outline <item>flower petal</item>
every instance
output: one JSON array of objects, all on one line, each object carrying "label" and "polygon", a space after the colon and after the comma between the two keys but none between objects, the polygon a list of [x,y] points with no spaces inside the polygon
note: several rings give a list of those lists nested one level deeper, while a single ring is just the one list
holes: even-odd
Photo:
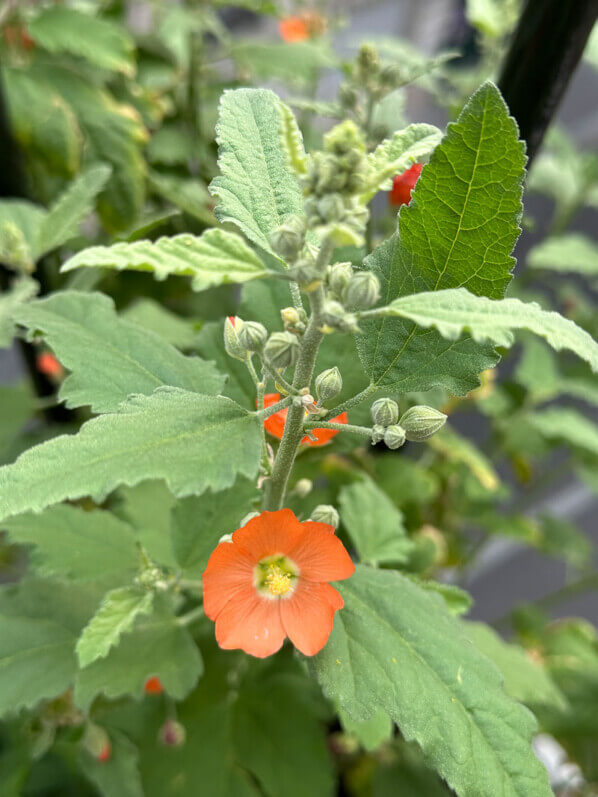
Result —
[{"label": "flower petal", "polygon": [[240,649],[255,657],[264,658],[276,652],[282,645],[286,635],[280,619],[280,601],[260,598],[253,587],[238,592],[227,604],[216,619],[215,634],[219,646],[224,649]]},{"label": "flower petal", "polygon": [[284,630],[294,644],[304,655],[309,656],[315,655],[324,647],[333,628],[335,611],[343,607],[344,602],[338,591],[328,584],[324,583],[317,584],[300,580],[295,591],[289,599],[280,599],[280,614]]},{"label": "flower petal", "polygon": [[286,555],[289,550],[295,546],[303,533],[303,528],[291,510],[284,509],[273,512],[265,511],[251,520],[242,528],[233,533],[233,543],[244,549],[256,564],[262,558],[279,553]]},{"label": "flower petal", "polygon": [[[314,447],[321,446],[326,444],[339,433],[339,430],[320,428],[311,429],[311,433],[315,440],[311,440],[308,436],[303,437],[300,444]],[[344,412],[339,415],[331,419],[332,422],[345,424],[348,423],[348,416],[346,412]]]},{"label": "flower petal", "polygon": [[293,547],[284,552],[298,566],[301,578],[309,581],[318,582],[341,580],[349,577],[355,572],[355,567],[349,555],[341,541],[335,536],[333,528],[326,524],[309,521],[301,523],[302,534]]},{"label": "flower petal", "polygon": [[221,542],[212,553],[202,577],[204,607],[206,614],[210,619],[214,620],[222,610],[228,601],[240,590],[253,586],[253,571],[255,563],[243,548],[231,542]]}]

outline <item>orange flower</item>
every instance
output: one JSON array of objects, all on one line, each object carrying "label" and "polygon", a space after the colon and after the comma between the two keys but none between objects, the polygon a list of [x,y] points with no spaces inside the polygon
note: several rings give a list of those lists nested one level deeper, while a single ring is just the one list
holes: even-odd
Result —
[{"label": "orange flower", "polygon": [[391,205],[398,206],[409,204],[412,191],[421,173],[423,166],[416,163],[401,174],[394,177],[392,189],[389,195],[389,202]]},{"label": "orange flower", "polygon": [[49,377],[60,377],[63,373],[63,367],[54,354],[47,352],[43,352],[38,355],[36,359],[36,364],[38,371]]},{"label": "orange flower", "polygon": [[220,542],[212,554],[203,575],[204,608],[207,616],[216,622],[216,639],[222,649],[241,649],[253,656],[264,658],[279,650],[287,636],[298,649],[307,656],[313,656],[324,647],[332,630],[335,612],[344,606],[342,596],[327,582],[349,578],[353,574],[355,567],[344,546],[335,535],[332,526],[311,521],[299,522],[291,510],[283,509],[275,512],[265,511],[234,532],[231,541]]},{"label": "orange flower", "polygon": [[284,42],[290,43],[304,41],[310,38],[321,35],[325,32],[327,26],[326,21],[321,15],[314,11],[307,11],[297,16],[292,16],[284,18],[279,21],[279,33]]},{"label": "orange flower", "polygon": [[[288,410],[286,408],[277,412],[265,419],[264,426],[269,433],[278,439],[282,438]],[[302,437],[301,444],[314,447],[324,445],[329,442],[332,438],[338,434],[338,430],[330,429],[316,429],[311,429],[311,433],[316,439],[312,440],[307,436]],[[266,394],[264,398],[264,406],[269,407],[276,403],[280,400],[280,396],[277,392],[272,394]],[[336,423],[348,424],[348,417],[345,411],[331,420]]]},{"label": "orange flower", "polygon": [[155,695],[163,693],[163,686],[160,680],[157,676],[152,676],[147,679],[144,686],[144,690],[146,694],[150,694]]}]

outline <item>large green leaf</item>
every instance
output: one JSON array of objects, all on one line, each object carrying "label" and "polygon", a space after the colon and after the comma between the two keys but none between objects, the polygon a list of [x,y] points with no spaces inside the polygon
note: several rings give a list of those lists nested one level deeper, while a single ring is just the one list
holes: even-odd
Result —
[{"label": "large green leaf", "polygon": [[247,480],[237,480],[234,486],[227,490],[216,493],[207,492],[200,496],[191,496],[177,502],[172,511],[171,528],[172,542],[177,562],[187,578],[200,578],[210,556],[222,536],[236,530],[244,516],[254,509],[254,505],[260,494],[254,483]]},{"label": "large green leaf", "polygon": [[95,412],[112,412],[131,394],[149,395],[158,387],[166,385],[205,394],[216,394],[222,389],[225,377],[218,372],[213,364],[196,357],[186,357],[156,335],[134,324],[117,318],[112,299],[102,294],[67,291],[18,307],[13,316],[17,322],[28,327],[32,335],[40,331],[63,365],[73,372],[61,384],[59,396],[70,407],[90,405]]},{"label": "large green leaf", "polygon": [[[177,717],[186,729],[186,744],[168,751],[168,756],[155,756],[155,728],[147,728],[141,749],[142,753],[141,768],[147,797],[194,797],[198,792],[198,782],[209,797],[256,797],[260,795],[294,797],[330,797],[333,793],[333,778],[322,720],[325,709],[311,681],[288,649],[271,659],[262,662],[214,651],[207,641],[201,645],[206,657],[206,672],[189,698],[177,707]],[[158,723],[164,715],[160,710]]]},{"label": "large green leaf", "polygon": [[532,714],[503,694],[499,672],[480,654],[462,632],[458,621],[448,613],[441,598],[420,588],[397,573],[359,566],[354,576],[337,586],[345,601],[345,608],[336,615],[333,632],[324,650],[310,661],[325,692],[356,720],[365,720],[381,708],[397,723],[404,737],[419,742],[428,761],[461,797],[548,797],[551,793],[546,772],[532,751],[531,738],[535,725]]},{"label": "large green leaf", "polygon": [[140,616],[129,633],[122,637],[117,647],[113,647],[104,658],[98,659],[78,672],[75,687],[75,702],[84,710],[88,710],[94,698],[101,694],[113,700],[128,694],[138,699],[142,697],[146,680],[153,675],[159,678],[165,691],[174,699],[181,700],[192,690],[202,672],[203,666],[199,651],[190,634],[179,622],[173,612],[169,602],[164,596],[156,596],[156,604],[151,616]]},{"label": "large green leaf", "polygon": [[121,314],[122,318],[144,328],[152,331],[172,345],[182,350],[196,348],[199,324],[195,324],[191,319],[183,318],[167,309],[157,301],[149,298],[142,297],[126,308]]},{"label": "large green leaf", "polygon": [[47,80],[43,75],[19,69],[3,69],[2,75],[6,88],[11,127],[18,142],[28,154],[41,159],[49,172],[69,177],[75,174],[79,166],[83,140],[77,117],[69,103],[57,90],[51,80]]},{"label": "large green leaf", "polygon": [[120,587],[107,593],[97,612],[84,629],[76,644],[76,650],[80,666],[84,669],[96,660],[107,656],[111,648],[119,643],[121,635],[130,632],[137,617],[144,615],[151,614],[153,608],[154,592],[138,587]]},{"label": "large green leaf", "polygon": [[199,291],[218,285],[245,281],[263,277],[267,272],[263,263],[238,235],[214,228],[205,231],[200,237],[184,233],[170,238],[164,237],[154,242],[143,240],[131,243],[118,243],[107,247],[99,246],[86,249],[66,261],[61,270],[67,272],[80,267],[99,267],[125,270],[150,271],[158,280],[173,275],[191,276],[193,289]]},{"label": "large green leaf", "polygon": [[357,549],[360,559],[364,562],[374,564],[382,562],[390,562],[405,563],[413,546],[406,533],[402,515],[385,493],[377,487],[373,481],[365,479],[342,488],[340,495],[341,519]]},{"label": "large green leaf", "polygon": [[164,481],[150,480],[131,487],[120,487],[111,503],[111,508],[117,516],[129,523],[135,530],[136,536],[149,558],[159,566],[175,569],[177,565],[173,550],[170,528],[170,520],[171,510],[176,501],[175,497],[169,491]]},{"label": "large green leaf", "polygon": [[86,170],[78,176],[56,200],[51,206],[41,222],[39,229],[34,255],[36,260],[48,252],[65,243],[78,232],[79,224],[94,208],[94,201],[96,197],[104,187],[110,176],[112,170],[108,166],[100,164]]},{"label": "large green leaf", "polygon": [[87,511],[73,506],[59,505],[48,509],[40,515],[30,513],[12,518],[2,525],[12,542],[33,545],[34,551],[31,556],[31,564],[40,575],[71,580],[94,580],[99,576],[116,578],[118,583],[125,583],[131,580],[138,569],[140,560],[133,529],[110,513],[103,511]]},{"label": "large green leaf", "polygon": [[58,5],[44,8],[29,24],[29,31],[33,39],[46,50],[53,53],[67,53],[85,58],[95,65],[108,70],[120,71],[129,76],[134,75],[135,69],[133,58],[134,42],[123,27],[109,20],[78,11],[74,9]]},{"label": "large green leaf", "polygon": [[362,197],[364,201],[368,201],[379,190],[391,190],[393,176],[400,174],[420,159],[429,155],[440,142],[442,135],[441,131],[433,125],[423,124],[412,124],[401,130],[396,131],[392,136],[381,143],[368,157],[368,165],[370,172],[368,179],[368,186]]},{"label": "large green leaf", "polygon": [[524,303],[517,299],[494,300],[472,294],[464,288],[457,288],[416,294],[399,298],[386,307],[378,308],[375,313],[382,316],[406,318],[423,327],[434,327],[447,339],[456,340],[466,331],[470,332],[474,340],[481,343],[488,342],[509,348],[514,342],[513,330],[524,329],[542,337],[557,351],[567,349],[588,362],[594,371],[598,371],[598,345],[587,332],[568,319],[555,312],[544,311],[536,302]]},{"label": "large green leaf", "polygon": [[[522,144],[517,137],[517,128],[495,86],[487,82],[469,100],[456,123],[449,125],[446,135],[423,170],[413,193],[411,204],[401,209],[397,234],[377,248],[364,264],[379,277],[382,287],[380,305],[390,304],[394,299],[422,291],[433,291],[465,285],[474,294],[501,298],[508,282],[514,261],[510,254],[520,230],[522,180],[525,161]],[[440,385],[459,395],[476,386],[479,372],[495,364],[497,359],[491,347],[478,345],[468,337],[447,344],[437,333],[418,330],[410,321],[398,319],[379,319],[362,322],[363,335],[358,336],[359,354],[373,385],[395,386],[401,392],[424,390]]]},{"label": "large green leaf", "polygon": [[465,632],[472,640],[478,649],[498,667],[505,680],[505,690],[512,698],[532,706],[547,705],[562,709],[566,706],[565,698],[551,678],[547,670],[539,663],[535,661],[519,646],[505,642],[485,623],[464,622]]},{"label": "large green leaf", "polygon": [[278,98],[270,91],[262,89],[239,89],[225,92],[221,98],[217,137],[219,148],[219,163],[221,174],[212,181],[209,191],[218,198],[215,214],[222,221],[235,223],[248,238],[268,252],[272,252],[269,240],[271,233],[291,214],[303,215],[302,195],[296,178],[287,162],[287,153],[283,144],[283,133],[288,123],[283,116]]},{"label": "large green leaf", "polygon": [[598,245],[590,238],[579,233],[570,233],[559,236],[550,237],[533,248],[528,255],[527,262],[528,266],[566,273],[576,273],[595,277],[598,273]]},{"label": "large green leaf", "polygon": [[122,405],[118,413],[100,416],[86,423],[77,435],[63,435],[26,451],[14,464],[0,468],[1,519],[30,510],[37,511],[66,499],[90,495],[99,501],[120,484],[134,485],[146,479],[165,479],[173,493],[178,496],[201,493],[207,489],[221,490],[231,486],[238,475],[256,477],[261,451],[260,426],[256,416],[248,413],[228,398],[199,395],[172,388],[160,388],[150,396],[134,396]]}]

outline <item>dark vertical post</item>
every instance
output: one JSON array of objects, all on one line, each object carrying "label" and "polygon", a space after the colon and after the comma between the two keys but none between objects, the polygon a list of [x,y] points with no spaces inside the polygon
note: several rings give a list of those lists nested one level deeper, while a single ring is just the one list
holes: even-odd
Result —
[{"label": "dark vertical post", "polygon": [[527,143],[527,153],[531,162],[539,148],[546,130],[580,59],[594,23],[598,16],[598,0],[527,0],[503,65],[498,84],[511,112],[518,122],[522,137]]}]

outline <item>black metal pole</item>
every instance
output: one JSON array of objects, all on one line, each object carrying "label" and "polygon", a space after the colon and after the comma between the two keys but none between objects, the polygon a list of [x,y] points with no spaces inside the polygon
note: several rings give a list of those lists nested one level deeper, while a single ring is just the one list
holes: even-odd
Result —
[{"label": "black metal pole", "polygon": [[527,143],[527,152],[530,163],[538,151],[547,128],[581,57],[594,23],[598,16],[598,0],[527,0],[503,65],[498,84],[511,112],[518,122],[522,137]]}]

